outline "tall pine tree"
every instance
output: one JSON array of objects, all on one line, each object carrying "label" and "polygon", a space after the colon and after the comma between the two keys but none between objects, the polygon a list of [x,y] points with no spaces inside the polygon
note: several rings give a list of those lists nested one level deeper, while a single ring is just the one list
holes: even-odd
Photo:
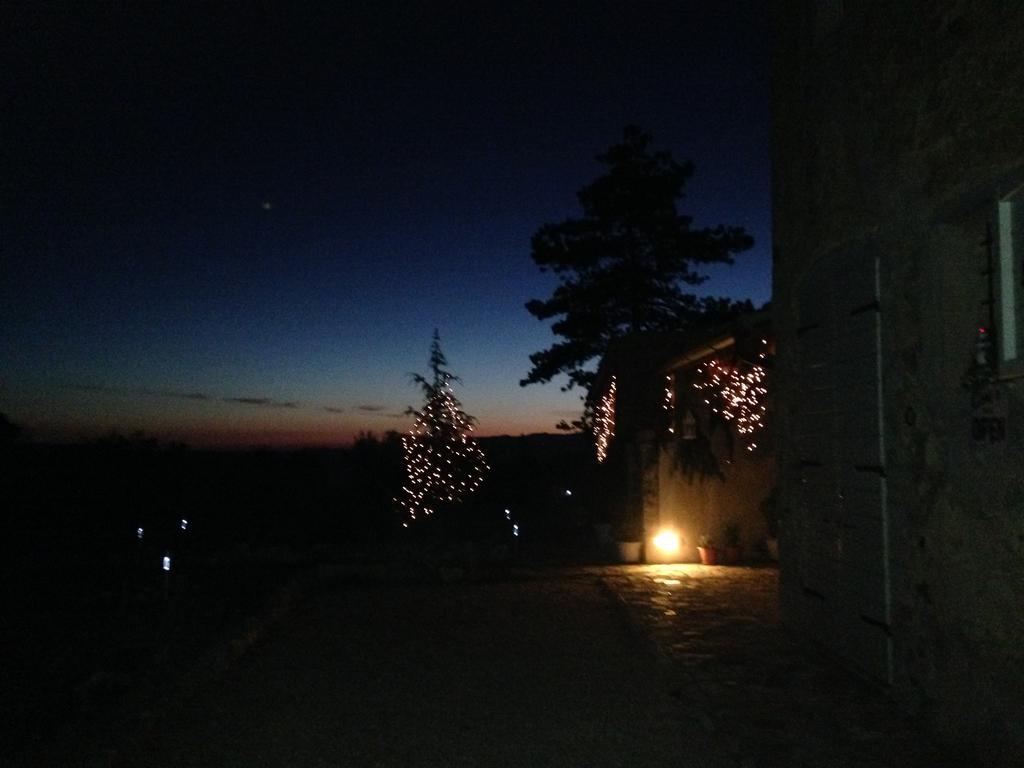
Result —
[{"label": "tall pine tree", "polygon": [[622,141],[597,157],[608,171],[578,192],[583,216],[541,226],[532,237],[532,258],[542,271],[552,271],[560,282],[549,299],[528,301],[526,309],[540,320],[555,319],[551,330],[563,340],[529,356],[533,367],[519,384],[546,383],[561,373],[567,376],[566,388],[591,386],[595,372],[587,364],[605,354],[611,342],[626,335],[682,330],[704,322],[715,322],[752,307],[747,301],[737,305],[726,298],[700,297],[687,289],[705,281],[702,266],[732,262],[734,255],[751,247],[753,240],[741,227],[694,228],[691,217],[679,213],[676,206],[694,169],[690,162],[678,163],[667,151],[651,151],[651,136],[635,127],[626,128]]},{"label": "tall pine tree", "polygon": [[452,389],[452,383],[460,379],[447,370],[447,361],[441,349],[439,335],[435,329],[430,354],[430,378],[415,373],[412,378],[424,391],[424,404],[421,410],[408,409],[415,418],[414,426],[402,439],[405,479],[398,502],[403,516],[403,526],[407,527],[414,522],[457,506],[478,488],[489,468],[483,452],[472,436],[475,419],[464,412]]}]

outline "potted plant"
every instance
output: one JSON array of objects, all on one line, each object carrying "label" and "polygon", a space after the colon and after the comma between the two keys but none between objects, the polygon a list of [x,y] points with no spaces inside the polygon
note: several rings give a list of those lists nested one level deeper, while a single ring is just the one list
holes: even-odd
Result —
[{"label": "potted plant", "polygon": [[636,563],[641,560],[642,548],[642,540],[641,527],[638,522],[628,521],[622,521],[616,527],[615,536],[617,560],[622,563]]},{"label": "potted plant", "polygon": [[717,564],[718,556],[718,551],[710,534],[704,534],[699,538],[698,549],[702,565],[713,565]]},{"label": "potted plant", "polygon": [[734,564],[740,561],[742,554],[740,530],[739,524],[734,521],[725,526],[724,533],[724,539],[725,545],[721,553],[723,564]]}]

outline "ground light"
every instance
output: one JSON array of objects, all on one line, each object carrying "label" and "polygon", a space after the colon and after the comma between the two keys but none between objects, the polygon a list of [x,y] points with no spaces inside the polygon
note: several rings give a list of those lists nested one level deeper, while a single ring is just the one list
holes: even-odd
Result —
[{"label": "ground light", "polygon": [[652,539],[654,559],[662,561],[670,560],[678,557],[681,550],[681,538],[678,532],[669,528],[665,528],[658,531]]},{"label": "ground light", "polygon": [[680,537],[678,533],[669,529],[663,529],[656,534],[653,541],[658,550],[665,554],[676,554],[680,549]]}]

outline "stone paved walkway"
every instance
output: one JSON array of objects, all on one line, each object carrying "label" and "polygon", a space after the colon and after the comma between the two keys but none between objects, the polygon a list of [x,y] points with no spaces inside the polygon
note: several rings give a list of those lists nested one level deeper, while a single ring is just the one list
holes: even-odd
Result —
[{"label": "stone paved walkway", "polygon": [[164,714],[154,734],[119,756],[119,767],[387,766],[525,766],[684,766],[688,768],[730,768],[711,737],[698,722],[682,718],[655,655],[641,642],[594,574],[548,573],[499,582],[344,587],[317,597],[285,622],[228,675]]},{"label": "stone paved walkway", "polygon": [[998,758],[936,745],[907,717],[898,712],[884,691],[843,671],[838,665],[789,637],[780,627],[777,601],[778,573],[774,568],[669,565],[661,566],[625,566],[603,569],[601,577],[661,652],[676,695],[688,716],[699,719],[738,766],[745,768],[807,767],[820,768],[859,768],[993,765]]},{"label": "stone paved walkway", "polygon": [[112,764],[126,768],[152,766],[703,766],[721,768],[924,768],[1010,765],[1003,756],[936,744],[896,710],[885,694],[787,635],[779,625],[776,569],[674,565],[515,570],[498,582],[344,585],[308,600],[226,674],[163,711],[150,735],[130,741]]}]

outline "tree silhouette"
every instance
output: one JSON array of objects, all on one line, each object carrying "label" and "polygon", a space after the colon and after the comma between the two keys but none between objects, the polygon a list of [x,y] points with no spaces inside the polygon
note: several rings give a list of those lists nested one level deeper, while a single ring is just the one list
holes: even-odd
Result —
[{"label": "tree silhouette", "polygon": [[435,329],[430,354],[430,378],[415,373],[412,378],[423,390],[425,400],[422,410],[407,409],[416,418],[412,429],[402,439],[405,479],[398,502],[404,517],[403,524],[406,528],[412,523],[458,505],[477,489],[489,467],[482,451],[472,436],[475,419],[465,413],[452,391],[452,383],[460,380],[446,369],[447,361],[441,349],[439,335]]},{"label": "tree silhouette", "polygon": [[550,299],[529,301],[525,308],[541,321],[556,318],[551,331],[564,339],[530,356],[532,368],[520,384],[546,383],[563,372],[569,378],[564,390],[579,386],[589,388],[595,374],[584,367],[588,362],[603,355],[611,341],[631,333],[683,330],[699,322],[718,321],[750,307],[749,301],[738,305],[725,298],[699,297],[683,288],[701,284],[707,278],[697,270],[702,265],[733,262],[733,255],[751,247],[754,240],[740,227],[692,228],[692,218],[678,213],[676,206],[695,167],[689,162],[679,163],[666,151],[652,151],[650,135],[633,126],[625,128],[623,140],[596,157],[608,171],[578,192],[583,217],[542,225],[532,237],[532,258],[542,271],[552,271],[560,280]]},{"label": "tree silhouette", "polygon": [[21,426],[10,421],[5,414],[0,413],[0,446],[5,446],[13,444],[21,437],[23,430]]}]

